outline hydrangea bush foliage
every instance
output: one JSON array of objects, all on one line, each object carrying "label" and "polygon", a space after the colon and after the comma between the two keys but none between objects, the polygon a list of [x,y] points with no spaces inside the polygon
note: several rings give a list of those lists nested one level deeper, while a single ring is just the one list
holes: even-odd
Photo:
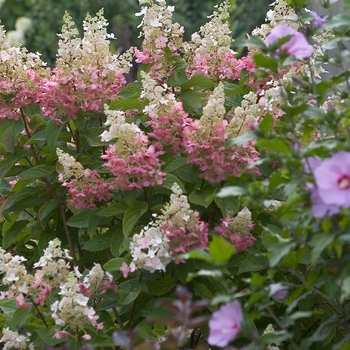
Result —
[{"label": "hydrangea bush foliage", "polygon": [[[349,211],[350,204],[349,81],[347,39],[350,17],[343,15],[322,17],[308,9],[305,0],[276,1],[266,16],[266,24],[254,30],[251,36],[233,41],[229,24],[229,1],[217,6],[207,22],[187,41],[183,40],[184,28],[171,18],[175,9],[163,0],[140,0],[140,33],[143,45],[121,54],[112,53],[103,12],[85,18],[82,38],[68,12],[64,19],[55,68],[48,69],[38,53],[30,53],[22,46],[8,46],[3,27],[0,36],[0,193],[1,197],[0,302],[0,342],[4,349],[232,349],[348,349],[350,344]],[[137,80],[127,83],[127,74],[134,63],[139,65]],[[235,51],[244,46],[249,50],[246,56],[240,58]],[[338,68],[338,74],[327,74],[330,65]]]}]

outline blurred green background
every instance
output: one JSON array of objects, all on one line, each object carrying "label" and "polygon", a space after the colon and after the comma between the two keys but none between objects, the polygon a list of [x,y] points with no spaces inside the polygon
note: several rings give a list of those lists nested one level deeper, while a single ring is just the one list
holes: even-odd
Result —
[{"label": "blurred green background", "polygon": [[[109,32],[113,32],[117,38],[113,43],[115,50],[122,51],[133,45],[139,44],[138,40],[139,30],[137,26],[141,20],[133,15],[140,10],[137,0],[5,0],[0,9],[0,20],[7,31],[14,30],[16,19],[23,16],[30,17],[32,21],[32,26],[26,33],[26,46],[30,52],[40,52],[44,61],[50,66],[54,65],[58,39],[56,34],[61,31],[63,15],[66,9],[71,15],[80,31],[82,22],[87,12],[93,15],[101,8],[105,8],[105,16],[109,23]],[[167,0],[168,5],[175,5],[174,21],[178,22],[185,27],[186,33],[185,38],[189,39],[191,34],[199,29],[207,20],[207,16],[213,12],[214,5],[219,4],[221,0]],[[230,0],[232,11],[232,28],[235,38],[246,33],[250,33],[252,29],[264,22],[265,15],[271,0]]]}]

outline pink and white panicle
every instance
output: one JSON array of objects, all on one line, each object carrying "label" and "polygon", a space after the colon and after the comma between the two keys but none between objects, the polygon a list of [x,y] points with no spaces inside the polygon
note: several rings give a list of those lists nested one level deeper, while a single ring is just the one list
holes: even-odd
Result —
[{"label": "pink and white panicle", "polygon": [[1,78],[0,83],[0,119],[13,119],[17,120],[21,115],[19,109],[37,101],[40,91],[39,87],[41,84],[42,79],[50,75],[50,70],[45,67],[45,63],[41,61],[39,53],[30,53],[24,48],[18,45],[14,46],[10,46],[7,41],[5,30],[0,25],[0,74]]},{"label": "pink and white panicle", "polygon": [[173,5],[168,7],[165,0],[138,0],[141,6],[141,12],[137,13],[136,16],[144,16],[139,27],[143,27],[139,37],[144,37],[142,45],[142,50],[135,49],[136,63],[154,63],[150,71],[151,76],[158,80],[162,80],[172,74],[173,68],[169,62],[165,57],[165,48],[170,51],[173,55],[178,55],[178,51],[182,46],[182,39],[184,28],[177,23],[172,23],[172,13],[174,9]]},{"label": "pink and white panicle", "polygon": [[187,62],[186,69],[187,73],[190,77],[197,74],[204,75],[214,79],[218,78],[219,72],[223,62],[229,58],[234,58],[235,52],[230,48],[232,41],[231,31],[228,22],[230,5],[228,1],[224,1],[221,5],[216,5],[217,10],[213,14],[210,21],[201,27],[199,32],[192,34],[191,41],[187,43],[184,43],[184,57]]},{"label": "pink and white panicle", "polygon": [[140,97],[148,100],[148,104],[144,109],[144,113],[148,114],[150,120],[146,123],[153,128],[148,134],[153,139],[152,143],[158,151],[165,149],[175,155],[179,153],[183,152],[183,128],[192,123],[192,120],[184,110],[181,102],[177,101],[175,95],[166,84],[161,85],[152,79],[150,75],[144,72],[141,72],[143,90]]},{"label": "pink and white panicle", "polygon": [[51,305],[52,317],[55,321],[55,323],[58,327],[58,330],[53,337],[62,338],[62,332],[68,332],[67,336],[72,335],[68,330],[77,330],[86,332],[85,329],[92,326],[98,330],[103,329],[103,323],[98,324],[97,321],[99,317],[93,308],[88,306],[89,298],[80,292],[80,288],[78,280],[72,271],[65,282],[66,283],[61,284],[58,299]]},{"label": "pink and white panicle", "polygon": [[66,187],[72,198],[67,201],[69,205],[73,206],[79,209],[95,208],[95,201],[109,201],[112,197],[112,193],[115,188],[112,184],[100,180],[100,175],[94,170],[86,169],[73,157],[59,149],[56,149],[59,163],[63,166],[63,172],[59,174],[59,179],[63,182],[62,186]]},{"label": "pink and white panicle", "polygon": [[108,34],[106,30],[108,23],[103,16],[103,10],[99,10],[95,18],[87,15],[83,24],[84,38],[78,38],[78,32],[72,19],[67,12],[64,17],[64,24],[60,36],[56,67],[53,71],[51,77],[45,80],[42,89],[40,102],[43,115],[59,122],[58,117],[62,116],[70,119],[76,119],[79,110],[103,113],[103,105],[115,99],[118,93],[125,84],[124,74],[130,71],[132,56],[132,50],[127,51],[124,55],[112,54],[109,48],[109,39],[114,38],[114,34]]},{"label": "pink and white panicle", "polygon": [[250,234],[251,230],[254,228],[254,224],[251,218],[251,213],[248,208],[243,208],[235,217],[229,216],[225,219],[221,219],[221,223],[220,226],[215,227],[215,231],[219,233],[221,237],[225,238],[229,240],[234,243],[235,249],[235,254],[245,250],[249,247],[253,245],[256,239]]},{"label": "pink and white panicle", "polygon": [[126,123],[124,112],[113,110],[109,110],[107,106],[104,113],[108,116],[106,124],[109,126],[109,130],[104,132],[101,136],[102,141],[109,141],[117,138],[115,145],[110,145],[105,153],[100,157],[106,161],[105,165],[115,177],[112,185],[123,190],[130,190],[134,188],[140,189],[151,186],[162,185],[166,174],[160,171],[161,162],[157,157],[165,152],[157,151],[153,145],[149,145],[149,141],[147,135],[134,123]]},{"label": "pink and white panicle", "polygon": [[147,270],[151,272],[159,270],[164,270],[169,263],[174,260],[178,263],[181,262],[175,258],[178,254],[187,252],[194,249],[208,249],[208,224],[200,220],[198,212],[191,210],[186,196],[184,196],[178,184],[174,183],[172,189],[173,193],[170,198],[170,202],[165,205],[161,215],[155,216],[156,220],[147,226],[138,234],[134,235],[130,247],[130,252],[132,257],[132,261],[129,268],[124,265],[122,269],[125,278],[129,271],[133,271],[135,268]]},{"label": "pink and white panicle", "polygon": [[[241,146],[227,147],[226,142],[232,137],[238,136],[237,131],[246,129],[245,115],[240,116],[232,119],[230,123],[225,119],[226,112],[225,105],[224,85],[220,82],[210,96],[206,105],[203,109],[203,114],[200,120],[193,122],[191,126],[185,128],[184,132],[185,138],[185,151],[188,156],[188,162],[197,165],[201,171],[200,177],[212,182],[215,181],[219,182],[225,180],[231,175],[238,176],[246,169],[247,165],[251,164],[259,159],[259,155],[255,148],[253,143],[249,142]],[[252,172],[259,174],[258,168],[248,169],[248,172]],[[242,119],[239,122],[238,117]]]}]

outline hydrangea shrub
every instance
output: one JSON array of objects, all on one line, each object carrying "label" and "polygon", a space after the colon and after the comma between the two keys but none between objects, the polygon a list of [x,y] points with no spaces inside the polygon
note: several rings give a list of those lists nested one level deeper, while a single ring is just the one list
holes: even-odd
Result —
[{"label": "hydrangea shrub", "polygon": [[[266,23],[253,31],[252,36],[233,41],[228,23],[230,4],[226,1],[216,7],[208,22],[186,42],[183,38],[184,28],[172,19],[175,9],[163,0],[140,0],[140,34],[143,40],[141,47],[119,54],[110,52],[107,24],[102,11],[85,18],[82,37],[69,14],[65,14],[55,68],[48,69],[38,53],[30,53],[20,45],[12,47],[6,42],[4,28],[0,35],[0,193],[1,197],[0,302],[0,342],[4,349],[222,349],[348,349],[350,338],[348,330],[350,286],[349,271],[349,225],[350,151],[348,139],[349,93],[346,38],[350,18],[345,15],[322,17],[308,9],[305,0],[276,1],[266,16]],[[140,64],[137,81],[127,82],[127,74],[134,63]],[[339,75],[326,75],[329,64],[339,67]],[[241,46],[248,49],[246,57],[239,57],[236,52]]]}]

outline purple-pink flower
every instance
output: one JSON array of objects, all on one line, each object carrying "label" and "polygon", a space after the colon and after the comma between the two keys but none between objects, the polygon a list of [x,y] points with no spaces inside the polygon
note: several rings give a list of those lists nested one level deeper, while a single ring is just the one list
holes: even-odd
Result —
[{"label": "purple-pink flower", "polygon": [[350,153],[345,151],[339,151],[330,158],[325,160],[317,167],[313,171],[317,188],[317,194],[324,203],[328,205],[335,205],[341,207],[350,207]]},{"label": "purple-pink flower", "polygon": [[309,12],[309,13],[313,19],[314,21],[315,26],[318,27],[322,26],[328,19],[328,16],[320,17],[316,12],[312,11]]},{"label": "purple-pink flower", "polygon": [[275,51],[275,58],[279,58],[282,53],[287,56],[293,56],[297,59],[302,59],[310,57],[314,51],[313,47],[309,44],[303,34],[284,24],[280,24],[273,28],[270,34],[266,38],[264,43],[268,46],[277,43],[280,38],[290,37],[288,41],[283,44],[280,48]]},{"label": "purple-pink flower", "polygon": [[220,307],[218,311],[214,312],[209,322],[209,331],[208,343],[213,346],[224,347],[235,338],[241,329],[241,324],[243,317],[242,310],[239,301],[234,301],[229,304]]}]

